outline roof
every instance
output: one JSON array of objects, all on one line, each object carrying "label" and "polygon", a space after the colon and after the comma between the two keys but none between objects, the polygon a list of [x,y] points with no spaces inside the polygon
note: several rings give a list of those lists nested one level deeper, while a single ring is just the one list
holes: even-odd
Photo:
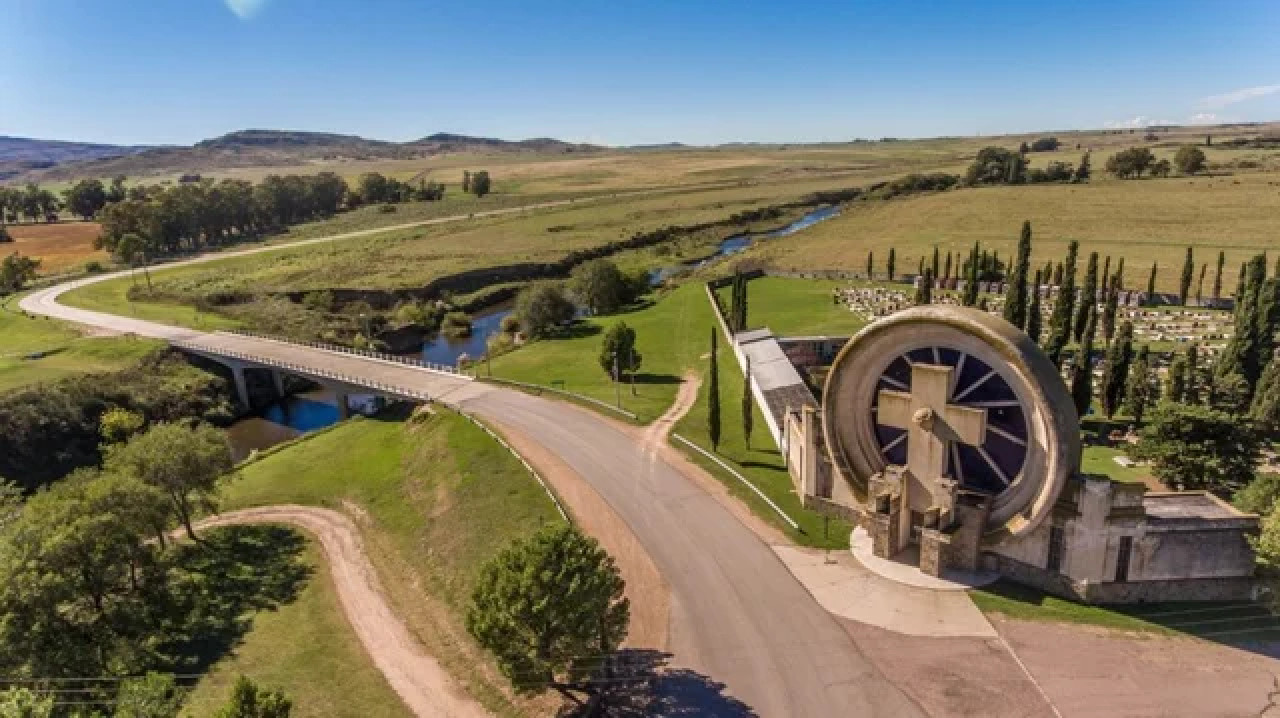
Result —
[{"label": "roof", "polygon": [[1148,518],[1167,521],[1206,520],[1214,521],[1223,520],[1248,520],[1257,521],[1257,516],[1241,512],[1230,505],[1207,492],[1197,491],[1181,492],[1148,492],[1143,497],[1143,508]]}]

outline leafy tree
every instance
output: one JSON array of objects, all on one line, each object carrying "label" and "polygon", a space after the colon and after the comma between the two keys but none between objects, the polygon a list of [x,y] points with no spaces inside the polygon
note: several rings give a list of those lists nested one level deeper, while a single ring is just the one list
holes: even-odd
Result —
[{"label": "leafy tree", "polygon": [[1147,408],[1155,403],[1155,386],[1148,347],[1144,344],[1137,352],[1126,379],[1124,391],[1124,410],[1133,417],[1136,423],[1141,424]]},{"label": "leafy tree", "polygon": [[519,693],[539,693],[551,688],[568,697],[598,692],[587,680],[600,668],[605,656],[616,650],[625,636],[629,619],[629,602],[623,595],[624,583],[614,561],[594,540],[570,526],[547,526],[527,539],[520,540],[491,559],[481,570],[466,617],[467,630],[496,657],[499,666]]},{"label": "leafy tree", "polygon": [[463,192],[471,192],[471,172],[468,170],[464,170],[461,184],[461,188]]},{"label": "leafy tree", "polygon": [[66,207],[74,214],[87,221],[91,219],[105,206],[107,197],[105,188],[100,180],[94,179],[83,179],[64,192]]},{"label": "leafy tree", "polygon": [[1075,170],[1073,180],[1078,183],[1085,182],[1089,180],[1091,173],[1091,169],[1090,154],[1086,151],[1082,156],[1080,161]]},{"label": "leafy tree", "polygon": [[121,682],[116,698],[116,703],[113,718],[172,718],[178,715],[186,692],[177,686],[174,674],[149,672],[144,677],[127,679]]},{"label": "leafy tree", "polygon": [[52,718],[55,714],[55,706],[54,695],[46,693],[42,694],[23,687],[10,687],[0,692],[0,718]]},{"label": "leafy tree", "polygon": [[483,170],[475,173],[471,176],[470,190],[478,198],[483,197],[491,192],[491,179],[488,171]]},{"label": "leafy tree", "polygon": [[895,275],[896,253],[895,248],[890,248],[886,264],[887,277],[889,281],[893,281]]},{"label": "leafy tree", "polygon": [[579,301],[586,308],[593,314],[604,314],[613,313],[636,298],[632,295],[632,287],[627,278],[611,260],[601,258],[588,261],[573,269],[569,282],[569,290]]},{"label": "leafy tree", "polygon": [[1193,251],[1192,247],[1188,246],[1186,252],[1179,285],[1179,303],[1185,307],[1189,293],[1194,271],[1194,264]]},{"label": "leafy tree", "polygon": [[25,256],[17,253],[13,253],[5,257],[0,263],[0,294],[16,292],[25,288],[27,284],[35,279],[41,260]]},{"label": "leafy tree", "polygon": [[190,538],[196,538],[191,520],[198,510],[211,510],[216,507],[217,481],[233,467],[228,442],[222,431],[208,425],[202,425],[192,428],[177,423],[159,423],[123,444],[108,448],[105,465],[109,471],[135,477],[163,491],[170,501],[173,514],[182,524]]},{"label": "leafy tree", "polygon": [[1037,270],[1035,275],[1034,286],[1030,294],[1026,320],[1026,332],[1033,342],[1039,343],[1042,331],[1041,301],[1040,290],[1042,279],[1041,271]]},{"label": "leafy tree", "polygon": [[558,328],[574,318],[576,311],[574,305],[566,296],[562,284],[554,282],[537,282],[526,287],[517,295],[515,312],[529,336],[537,338],[546,337]]},{"label": "leafy tree", "polygon": [[1147,284],[1147,304],[1154,304],[1156,296],[1156,282],[1158,270],[1158,261],[1153,261]]},{"label": "leafy tree", "polygon": [[1050,136],[1036,139],[1031,143],[1030,150],[1034,152],[1054,151],[1058,149],[1061,143],[1058,138]]},{"label": "leafy tree", "polygon": [[1192,175],[1201,171],[1204,167],[1206,159],[1204,152],[1194,145],[1184,145],[1178,149],[1175,155],[1173,164],[1181,174]]},{"label": "leafy tree", "polygon": [[599,359],[602,369],[611,376],[614,381],[621,381],[621,373],[637,371],[641,364],[641,354],[635,351],[636,332],[623,321],[619,321],[610,327],[605,335]]},{"label": "leafy tree", "polygon": [[[144,274],[147,284],[148,292],[152,292],[152,283],[149,271],[148,250],[146,240],[138,234],[130,232],[122,235],[116,243],[114,253],[117,257],[128,264],[135,272],[138,266],[144,267]],[[133,280],[136,284],[136,273]]]},{"label": "leafy tree", "polygon": [[1005,319],[1018,328],[1025,329],[1027,325],[1028,277],[1030,265],[1032,231],[1029,220],[1024,220],[1017,248],[1017,254],[1013,266],[1013,271],[1006,297],[1003,315]]},{"label": "leafy tree", "polygon": [[1213,287],[1213,298],[1215,302],[1221,298],[1223,271],[1225,260],[1225,251],[1220,250],[1218,257]]},{"label": "leafy tree", "polygon": [[744,439],[745,445],[747,449],[751,449],[751,436],[753,428],[753,419],[754,407],[751,390],[751,365],[749,356],[746,361],[744,376],[741,411],[742,416]]},{"label": "leafy tree", "polygon": [[1074,282],[1079,242],[1072,240],[1069,245],[1066,259],[1063,268],[1059,290],[1050,319],[1049,335],[1046,341],[1045,350],[1048,356],[1056,366],[1061,366],[1062,353],[1070,340],[1072,327],[1073,307],[1075,296],[1075,286]]},{"label": "leafy tree", "polygon": [[107,203],[123,202],[126,198],[126,193],[124,183],[127,178],[125,175],[117,175],[112,178],[110,187],[107,189],[105,199]]},{"label": "leafy tree", "polygon": [[1091,252],[1088,263],[1074,325],[1074,336],[1077,342],[1081,340],[1090,317],[1096,313],[1098,277],[1098,252]]},{"label": "leafy tree", "polygon": [[967,170],[964,181],[969,185],[994,184],[1018,184],[1025,178],[1026,160],[1021,153],[992,146],[981,149]]},{"label": "leafy tree", "polygon": [[1119,152],[1108,159],[1105,166],[1107,172],[1121,178],[1138,178],[1154,164],[1155,158],[1152,152],[1147,147],[1134,147]]},{"label": "leafy tree", "polygon": [[1133,358],[1132,340],[1133,336],[1133,322],[1125,321],[1121,326],[1115,341],[1110,345],[1106,354],[1101,393],[1102,405],[1105,416],[1110,420],[1119,409]]},{"label": "leafy tree", "polygon": [[1188,387],[1188,364],[1185,354],[1178,354],[1173,359],[1168,370],[1164,395],[1170,402],[1186,402]]},{"label": "leafy tree", "polygon": [[8,230],[7,227],[0,223],[0,244],[9,243],[15,242]]},{"label": "leafy tree", "polygon": [[141,413],[118,407],[111,407],[104,412],[99,420],[99,432],[105,444],[115,444],[126,440],[140,431],[145,424],[146,419]]},{"label": "leafy tree", "polygon": [[1095,336],[1097,311],[1095,307],[1090,310],[1085,331],[1082,336],[1082,341],[1076,357],[1070,389],[1079,417],[1084,418],[1092,402],[1093,388],[1093,344]]},{"label": "leafy tree", "polygon": [[1232,503],[1242,511],[1266,516],[1272,513],[1277,499],[1280,498],[1280,474],[1268,472],[1258,473],[1256,477],[1241,489],[1233,496]]},{"label": "leafy tree", "polygon": [[1202,406],[1163,402],[1155,409],[1147,426],[1142,430],[1140,441],[1127,449],[1131,457],[1152,462],[1153,473],[1166,484],[1178,490],[1201,489],[1230,491],[1246,484],[1253,478],[1260,445],[1257,432],[1249,425],[1226,413]]},{"label": "leafy tree", "polygon": [[1160,159],[1151,164],[1150,171],[1153,177],[1168,177],[1172,169],[1171,163],[1166,159]]},{"label": "leafy tree", "polygon": [[1250,396],[1249,387],[1245,379],[1238,374],[1227,374],[1214,377],[1208,388],[1207,402],[1210,407],[1227,414],[1238,417],[1245,416],[1250,412]]},{"label": "leafy tree", "polygon": [[240,675],[235,684],[227,703],[215,714],[215,718],[289,718],[292,708],[292,701],[281,691],[262,688],[246,676]]}]

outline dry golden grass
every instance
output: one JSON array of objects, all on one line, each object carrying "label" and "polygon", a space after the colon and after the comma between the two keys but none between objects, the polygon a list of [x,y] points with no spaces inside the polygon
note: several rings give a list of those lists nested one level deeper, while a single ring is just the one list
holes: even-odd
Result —
[{"label": "dry golden grass", "polygon": [[14,252],[41,259],[40,271],[44,274],[54,274],[81,268],[85,262],[92,260],[107,261],[108,253],[94,248],[94,242],[100,234],[100,225],[92,222],[60,222],[51,224],[30,224],[8,225],[7,229],[16,242],[0,246],[0,257]]}]

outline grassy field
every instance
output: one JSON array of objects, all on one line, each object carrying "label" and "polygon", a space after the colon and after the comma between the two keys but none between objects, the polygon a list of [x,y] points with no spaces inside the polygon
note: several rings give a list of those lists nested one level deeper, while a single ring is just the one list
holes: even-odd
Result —
[{"label": "grassy field", "polygon": [[[237,328],[242,323],[228,317],[203,311],[194,306],[174,301],[131,301],[127,293],[131,287],[144,284],[140,274],[137,278],[124,277],[84,286],[63,295],[59,301],[67,305],[88,308],[98,311],[145,320],[209,330]],[[179,269],[174,272],[186,271]]]},{"label": "grassy field", "polygon": [[1233,602],[1155,603],[1119,606],[1089,606],[1058,598],[1028,587],[1002,580],[982,589],[973,590],[968,593],[980,610],[1022,620],[1085,624],[1123,631],[1164,635],[1190,635],[1229,644],[1280,640],[1280,617],[1269,606],[1259,603]]},{"label": "grassy field", "polygon": [[[851,336],[867,323],[861,316],[832,301],[832,289],[846,287],[851,283],[844,281],[810,280],[770,277],[761,277],[748,282],[748,324],[752,327],[769,327],[776,336],[828,335],[835,336]],[[729,286],[717,290],[722,306],[729,307],[731,291]]]},{"label": "grassy field", "polygon": [[14,242],[0,247],[0,257],[14,252],[41,259],[39,271],[43,274],[56,274],[82,269],[86,262],[94,260],[107,264],[109,260],[108,253],[93,247],[101,228],[96,222],[70,221],[51,224],[21,224],[9,225],[7,229]]},{"label": "grassy field", "polygon": [[[323,506],[353,514],[362,527],[367,549],[394,606],[423,645],[485,706],[500,716],[544,715],[545,704],[514,699],[489,659],[466,634],[461,619],[475,578],[483,562],[515,538],[527,535],[545,523],[561,521],[549,498],[514,458],[477,427],[458,415],[443,412],[422,422],[366,419],[354,420],[270,454],[242,468],[242,477],[225,487],[226,508],[288,503]],[[293,667],[291,693],[305,692],[327,680],[326,661],[312,667],[305,662]],[[281,661],[294,647],[267,645]]]},{"label": "grassy field", "polygon": [[293,701],[293,716],[300,718],[407,718],[412,715],[370,660],[344,615],[333,588],[329,568],[315,543],[309,540],[300,560],[312,573],[294,600],[271,611],[263,611],[252,616],[252,629],[228,656],[217,662],[197,683],[184,704],[183,716],[212,716],[227,699],[239,674],[248,675],[264,687],[282,689]]},{"label": "grassy field", "polygon": [[89,337],[68,324],[49,319],[24,315],[16,310],[17,298],[12,297],[0,305],[0,392],[58,379],[73,374],[121,369],[162,345],[155,341],[125,337]]},{"label": "grassy field", "polygon": [[855,203],[839,217],[782,241],[763,243],[747,254],[785,269],[840,269],[865,271],[867,252],[874,253],[876,272],[882,272],[889,249],[895,248],[898,272],[914,273],[920,257],[931,257],[935,245],[943,251],[967,252],[975,240],[1007,257],[1013,256],[1022,222],[1030,219],[1034,234],[1033,268],[1064,257],[1068,241],[1079,240],[1083,261],[1091,251],[1126,259],[1126,287],[1144,287],[1153,261],[1159,266],[1157,288],[1176,292],[1186,246],[1196,248],[1196,262],[1210,264],[1208,292],[1218,251],[1225,251],[1224,294],[1234,292],[1239,265],[1251,255],[1275,248],[1280,212],[1279,173],[1251,173],[1229,176],[1119,181],[1099,177],[1084,185],[1048,185],[962,189],[883,202]]}]

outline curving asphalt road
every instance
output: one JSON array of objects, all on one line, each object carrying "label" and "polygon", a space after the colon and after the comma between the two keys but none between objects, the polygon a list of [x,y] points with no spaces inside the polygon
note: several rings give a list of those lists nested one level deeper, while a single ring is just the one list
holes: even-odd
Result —
[{"label": "curving asphalt road", "polygon": [[[21,300],[23,310],[106,329],[198,344],[212,351],[226,350],[272,357],[286,356],[291,363],[344,374],[364,376],[431,394],[442,402],[476,414],[549,450],[589,483],[625,521],[651,557],[672,589],[670,644],[674,664],[694,670],[726,685],[726,691],[764,717],[917,716],[924,713],[872,664],[833,617],[818,605],[764,542],[700,485],[612,422],[573,405],[411,367],[302,346],[221,333],[209,333],[64,306],[57,298],[70,289],[126,274],[122,272],[92,277],[34,292]],[[200,257],[166,266],[178,266],[294,246],[282,245]],[[314,243],[373,233],[367,231],[310,240]],[[459,216],[426,223],[466,220]]]}]

